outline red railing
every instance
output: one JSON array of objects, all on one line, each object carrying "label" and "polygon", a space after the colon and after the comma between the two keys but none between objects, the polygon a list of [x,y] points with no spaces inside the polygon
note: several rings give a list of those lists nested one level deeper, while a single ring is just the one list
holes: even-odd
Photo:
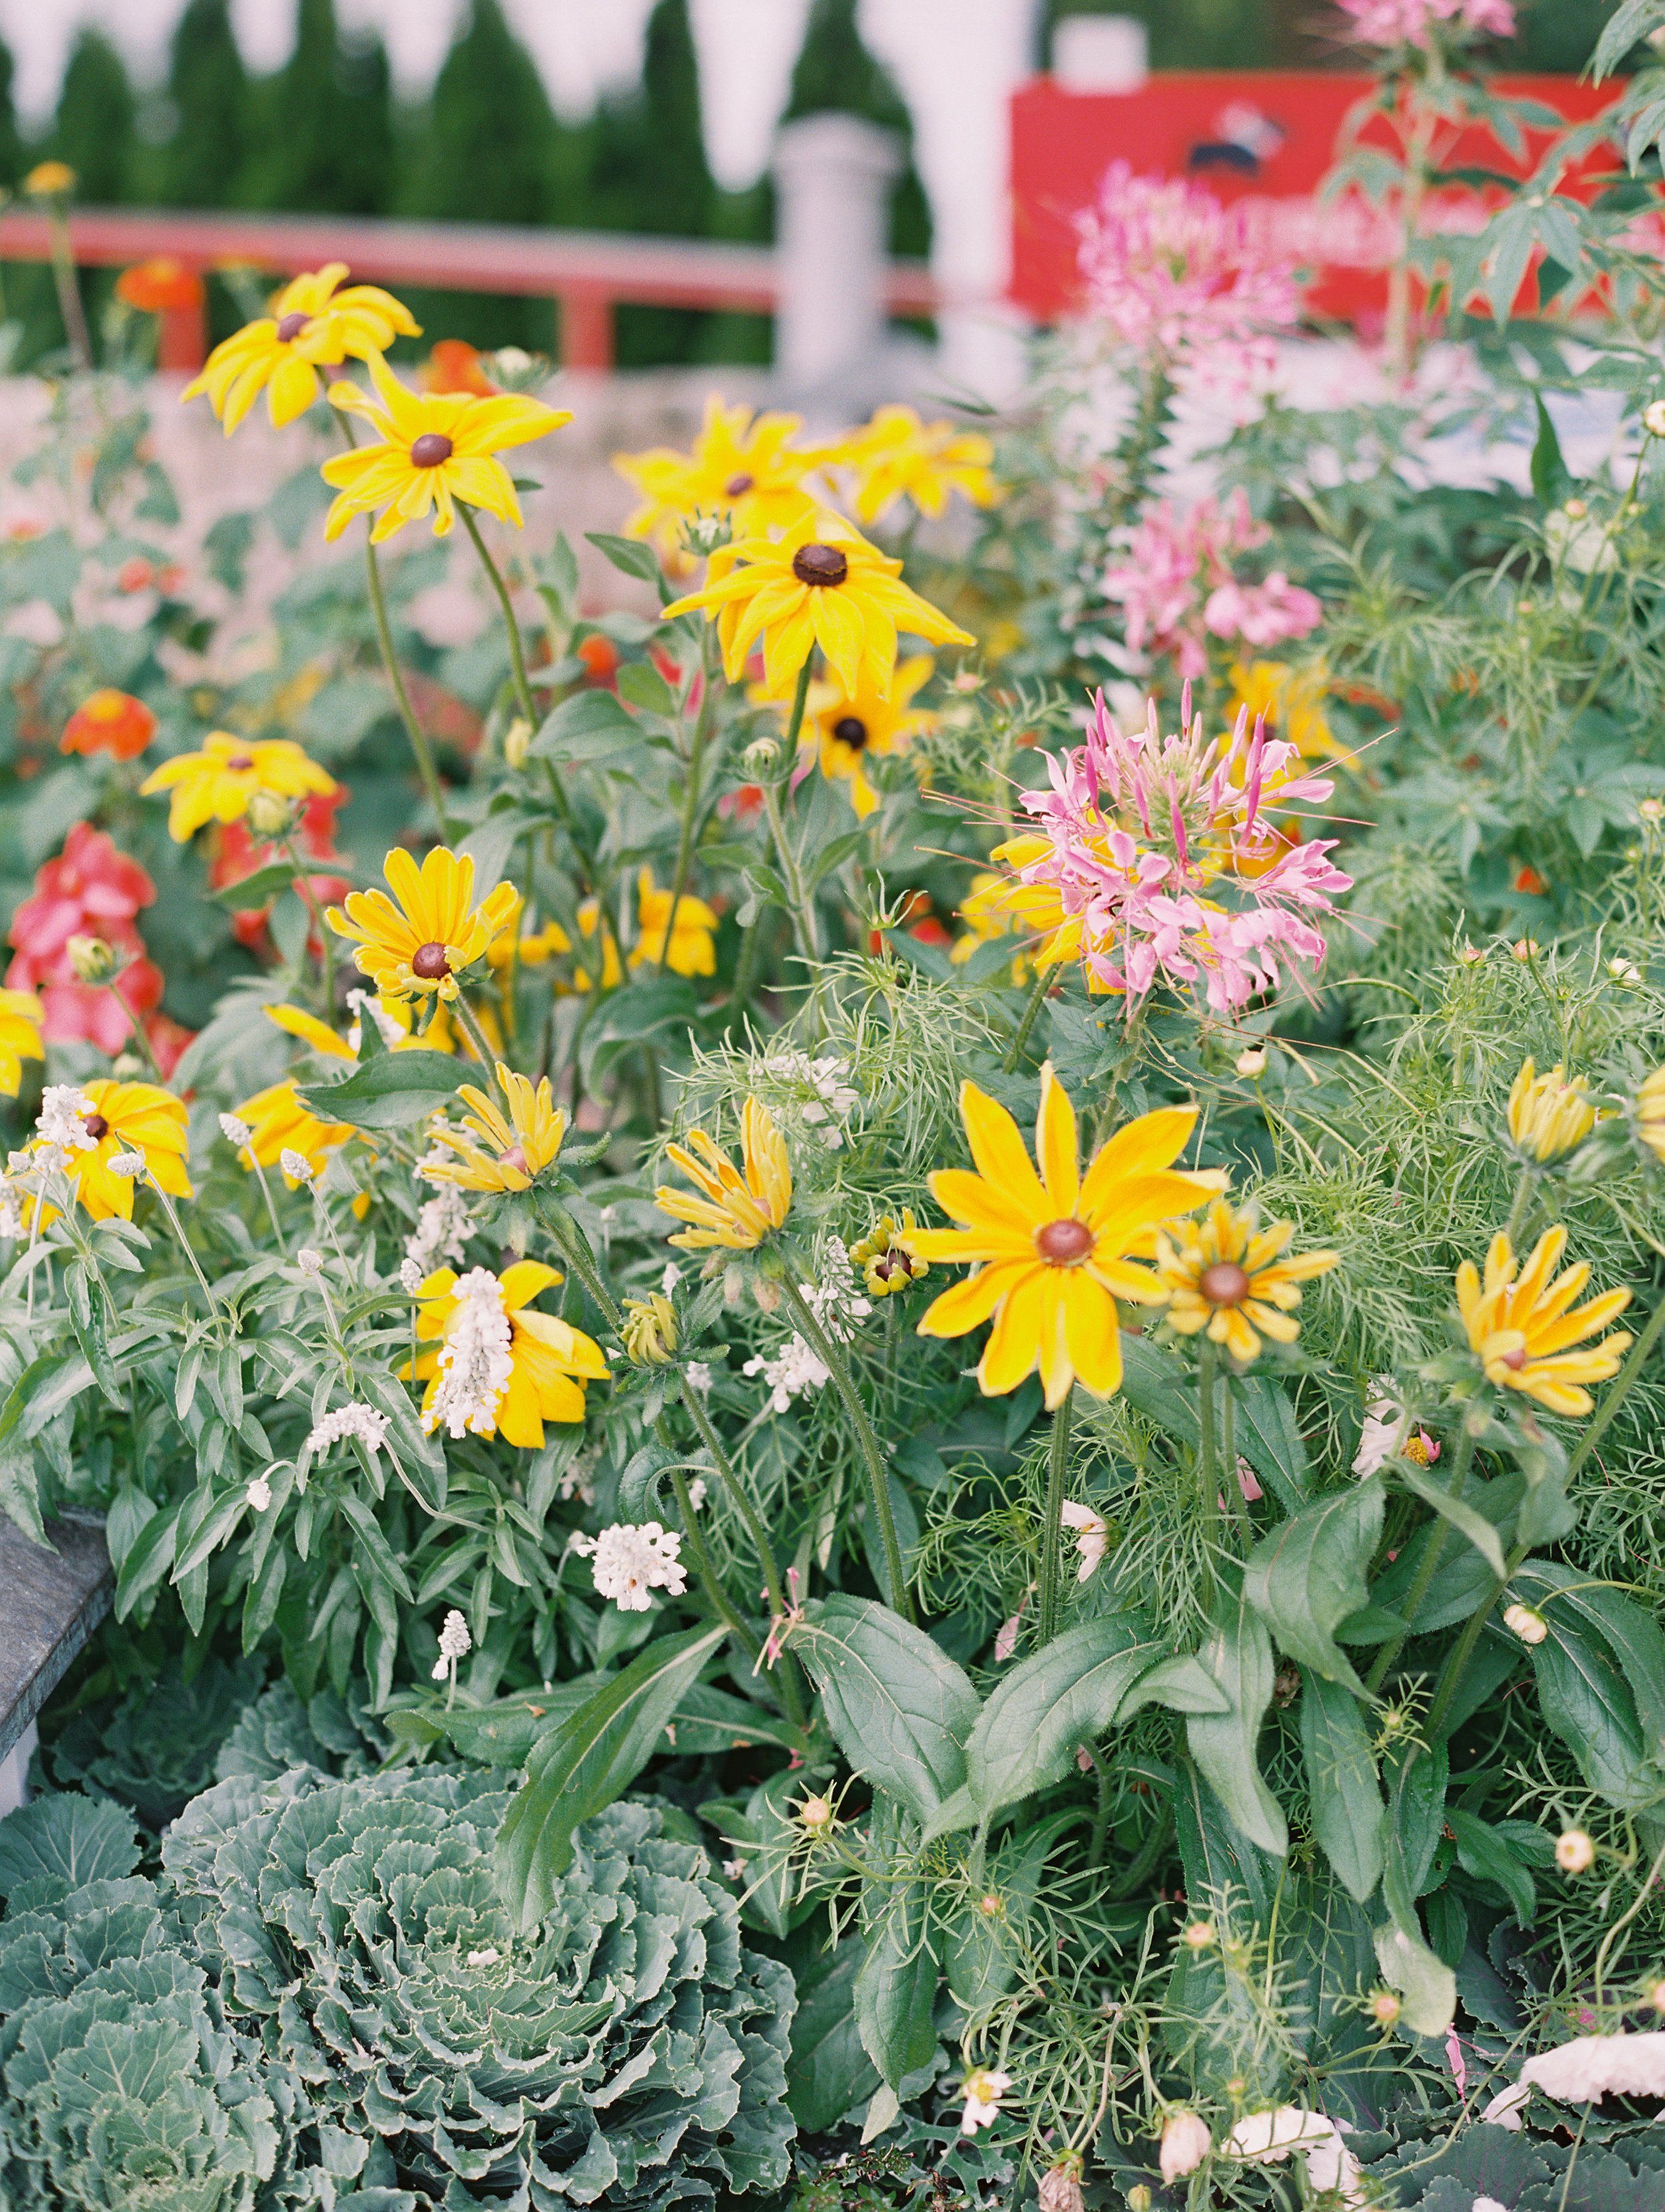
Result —
[{"label": "red railing", "polygon": [[[774,248],[653,236],[445,222],[88,208],[70,216],[70,245],[78,266],[120,266],[164,255],[201,275],[238,265],[283,276],[344,260],[358,281],[550,298],[559,304],[559,355],[566,368],[603,371],[612,366],[614,308],[623,302],[772,313],[781,296],[781,272]],[[198,307],[164,314],[157,359],[163,368],[190,371],[201,366],[207,349],[206,313]],[[51,257],[48,224],[43,216],[13,209],[0,217],[0,260],[46,261]],[[888,306],[896,315],[931,314],[942,302],[924,264],[897,261],[889,267]]]}]

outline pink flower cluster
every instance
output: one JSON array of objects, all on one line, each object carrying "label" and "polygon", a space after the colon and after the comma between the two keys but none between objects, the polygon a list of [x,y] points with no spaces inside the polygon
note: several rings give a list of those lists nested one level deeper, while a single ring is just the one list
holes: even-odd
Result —
[{"label": "pink flower cluster", "polygon": [[119,978],[123,998],[139,1018],[152,1014],[163,995],[163,976],[146,956],[136,924],[137,913],[156,900],[155,884],[141,865],[118,852],[109,836],[81,822],[70,829],[62,854],[39,868],[33,894],[15,908],[9,935],[16,951],[6,975],[7,987],[37,992],[45,1008],[44,1036],[50,1041],[85,1040],[113,1057],[131,1042],[131,1025],[112,989],[85,984],[75,976],[68,950],[71,937],[95,937],[133,957]]},{"label": "pink flower cluster", "polygon": [[1273,570],[1261,584],[1241,584],[1231,573],[1230,556],[1263,544],[1271,533],[1254,520],[1241,488],[1219,504],[1206,496],[1182,516],[1166,501],[1147,508],[1131,533],[1125,559],[1107,569],[1102,585],[1106,598],[1122,607],[1127,642],[1133,652],[1174,653],[1182,677],[1200,677],[1207,666],[1203,630],[1260,648],[1309,634],[1322,618],[1322,603],[1311,593],[1291,583],[1285,571]]},{"label": "pink flower cluster", "polygon": [[1202,990],[1214,1012],[1226,1013],[1323,958],[1326,942],[1310,916],[1330,913],[1352,881],[1326,858],[1336,841],[1295,842],[1268,817],[1267,808],[1321,804],[1332,794],[1332,780],[1307,774],[1297,746],[1268,739],[1261,717],[1250,734],[1244,709],[1230,739],[1205,743],[1201,716],[1191,717],[1188,684],[1182,704],[1183,733],[1162,737],[1152,701],[1145,730],[1124,736],[1098,694],[1085,745],[1048,764],[1051,789],[1024,795],[1038,834],[1003,848],[1020,884],[1059,902],[1063,916],[1054,950],[1077,942],[1091,984],[1127,995],[1130,1008],[1159,981]]},{"label": "pink flower cluster", "polygon": [[1344,14],[1351,19],[1351,34],[1360,42],[1386,49],[1406,43],[1425,51],[1431,43],[1434,25],[1444,23],[1473,36],[1488,35],[1506,39],[1514,36],[1516,26],[1512,0],[1337,0]]},{"label": "pink flower cluster", "polygon": [[1105,323],[1117,343],[1173,366],[1183,360],[1216,377],[1245,376],[1270,359],[1269,334],[1293,327],[1300,308],[1291,264],[1273,256],[1243,206],[1224,207],[1211,192],[1188,180],[1138,175],[1125,160],[1116,160],[1105,172],[1092,204],[1078,215],[1079,263],[1090,311]]}]

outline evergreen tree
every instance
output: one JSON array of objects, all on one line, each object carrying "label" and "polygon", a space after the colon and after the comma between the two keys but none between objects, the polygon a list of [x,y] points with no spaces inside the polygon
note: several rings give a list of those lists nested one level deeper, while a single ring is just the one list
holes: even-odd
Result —
[{"label": "evergreen tree", "polygon": [[0,40],[0,186],[14,186],[22,173],[25,166],[16,120],[13,92],[14,58],[9,46]]},{"label": "evergreen tree", "polygon": [[168,91],[176,117],[173,135],[161,152],[160,191],[165,204],[182,207],[221,207],[234,204],[238,174],[248,150],[249,92],[246,71],[231,22],[229,0],[188,0],[172,38]]},{"label": "evergreen tree", "polygon": [[94,28],[82,28],[70,54],[61,85],[52,142],[52,155],[69,164],[77,173],[77,198],[85,204],[116,204],[129,194],[136,149],[134,95],[120,57],[107,40]]},{"label": "evergreen tree", "polygon": [[249,196],[254,204],[296,212],[378,214],[387,212],[392,198],[393,141],[390,74],[385,50],[377,38],[344,43],[338,32],[333,0],[299,0],[295,45],[283,70],[263,93],[264,148],[252,166]]},{"label": "evergreen tree", "polygon": [[826,112],[856,115],[896,132],[902,141],[906,160],[892,200],[890,247],[893,253],[922,257],[929,252],[932,234],[929,206],[912,158],[913,134],[910,112],[892,76],[865,45],[857,23],[856,0],[813,0],[803,44],[794,66],[783,122]]}]

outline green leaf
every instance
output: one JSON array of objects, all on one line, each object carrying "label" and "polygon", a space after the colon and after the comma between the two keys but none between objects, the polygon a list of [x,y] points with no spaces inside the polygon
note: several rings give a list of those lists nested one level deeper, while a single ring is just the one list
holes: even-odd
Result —
[{"label": "green leaf", "polygon": [[1122,1332],[1123,1376],[1121,1396],[1170,1434],[1195,1451],[1200,1443],[1197,1394],[1186,1369],[1176,1358],[1140,1337]]},{"label": "green leaf", "polygon": [[874,1601],[837,1595],[811,1604],[791,1638],[821,1688],[829,1728],[856,1771],[896,1799],[924,1824],[967,1779],[964,1746],[979,1716],[979,1701],[963,1670],[928,1637],[889,1608]]},{"label": "green leaf", "polygon": [[67,1791],[44,1796],[9,1813],[0,1826],[0,1897],[6,1897],[22,1881],[45,1876],[62,1881],[71,1890],[100,1880],[118,1881],[132,1874],[142,1856],[135,1822],[125,1808],[103,1797],[91,1798],[78,1792]]},{"label": "green leaf", "polygon": [[1328,1681],[1315,1671],[1305,1679],[1300,1702],[1301,1729],[1313,1832],[1344,1887],[1360,1903],[1370,1898],[1382,1875],[1385,1812],[1370,1738],[1358,1698],[1342,1685]]},{"label": "green leaf", "polygon": [[866,1954],[852,1990],[857,2027],[863,2048],[885,2082],[898,2091],[906,2075],[930,2063],[935,2047],[933,2014],[939,1973],[939,1964],[928,1936],[926,1884],[916,1881],[900,1888],[879,1926],[870,1936]]},{"label": "green leaf", "polygon": [[171,1566],[178,1533],[178,1506],[157,1512],[139,1530],[120,1565],[113,1601],[114,1617],[118,1623],[125,1620],[141,1595],[161,1582]]},{"label": "green leaf", "polygon": [[679,1698],[725,1640],[728,1630],[721,1626],[687,1631],[659,1640],[541,1739],[530,1759],[527,1780],[510,1806],[496,1843],[498,1886],[511,1911],[527,1929],[550,1911],[573,1855],[573,1832],[579,1824],[613,1802],[630,1784],[655,1751]]},{"label": "green leaf", "polygon": [[1573,493],[1573,481],[1564,459],[1557,432],[1540,393],[1534,393],[1538,431],[1530,459],[1530,477],[1533,491],[1544,508],[1559,507]]},{"label": "green leaf", "polygon": [[799,2006],[791,2025],[791,2051],[786,2100],[799,2127],[807,2133],[823,2133],[872,2096],[881,2080],[863,2047],[855,2017],[854,1984],[865,1960],[865,1947],[859,1936],[845,1936],[834,1951],[813,1959],[797,1973]]},{"label": "green leaf", "polygon": [[647,662],[629,662],[620,665],[616,680],[619,695],[635,707],[663,717],[673,717],[677,711],[677,698],[656,667]]},{"label": "green leaf", "polygon": [[263,866],[234,883],[207,891],[206,896],[222,907],[236,912],[261,906],[295,884],[296,872],[286,860]]},{"label": "green leaf", "polygon": [[996,1686],[977,1718],[966,1746],[965,1772],[972,1798],[984,1819],[1065,1777],[1081,1743],[1091,1741],[1115,1725],[1127,1692],[1164,1654],[1164,1647],[1137,1617],[1107,1615],[1071,1627],[1018,1665]]},{"label": "green leaf", "polygon": [[1243,1596],[1273,1631],[1279,1648],[1303,1664],[1362,1693],[1362,1686],[1334,1637],[1338,1624],[1369,1602],[1364,1571],[1381,1532],[1384,1509],[1382,1485],[1372,1479],[1319,1499],[1292,1516],[1256,1545],[1244,1569]]},{"label": "green leaf", "polygon": [[1511,1584],[1551,1617],[1569,1613],[1598,1633],[1617,1660],[1629,1688],[1652,1754],[1665,1759],[1665,1635],[1653,1614],[1617,1589],[1554,1560],[1538,1559],[1523,1563]]},{"label": "green leaf", "polygon": [[1402,1753],[1390,1774],[1382,1873],[1382,1898],[1398,1925],[1414,1939],[1421,1937],[1415,1902],[1427,1883],[1444,1821],[1444,1802],[1449,1776],[1448,1753],[1443,1743],[1426,1752],[1413,1743]]},{"label": "green leaf", "polygon": [[1505,1563],[1498,1528],[1475,1506],[1454,1496],[1445,1486],[1408,1461],[1396,1470],[1407,1488],[1429,1505],[1475,1548],[1499,1582],[1505,1578]]},{"label": "green leaf", "polygon": [[1425,2037],[1442,2036],[1449,2031],[1455,2016],[1456,1996],[1455,1975],[1419,1939],[1392,1922],[1376,1929],[1374,1938],[1376,1958],[1384,1980],[1400,1993],[1403,2006],[1401,2020],[1410,2033]]},{"label": "green leaf", "polygon": [[1661,1776],[1650,1759],[1633,1698],[1618,1667],[1601,1642],[1548,1613],[1548,1636],[1530,1652],[1543,1719],[1570,1750],[1588,1785],[1623,1809],[1639,1809],[1657,1802]]},{"label": "green leaf", "polygon": [[1237,1414],[1235,1434],[1238,1449],[1290,1512],[1303,1507],[1310,1492],[1310,1474],[1304,1444],[1289,1398],[1265,1376],[1251,1375],[1229,1380]]},{"label": "green leaf", "polygon": [[646,541],[607,532],[586,532],[586,537],[619,572],[639,580],[656,584],[660,580],[661,572],[658,557]]},{"label": "green leaf", "polygon": [[377,1056],[341,1083],[298,1087],[301,1099],[322,1119],[368,1130],[392,1130],[407,1127],[425,1118],[476,1072],[459,1056],[416,1048]]},{"label": "green leaf", "polygon": [[1282,1811],[1260,1774],[1256,1757],[1257,1737],[1272,1695],[1274,1669],[1271,1640],[1245,1598],[1222,1589],[1217,1595],[1212,1632],[1198,1651],[1197,1659],[1226,1695],[1231,1710],[1219,1716],[1191,1715],[1186,1723],[1192,1758],[1232,1821],[1251,1843],[1274,1856],[1282,1856],[1287,1850],[1287,1829]]},{"label": "green leaf", "polygon": [[1182,1714],[1221,1714],[1230,1711],[1230,1700],[1212,1676],[1194,1655],[1185,1654],[1163,1660],[1141,1675],[1121,1709],[1116,1719],[1123,1723],[1145,1705],[1154,1703]]},{"label": "green leaf", "polygon": [[527,748],[530,754],[539,758],[576,763],[605,761],[624,747],[640,744],[643,732],[611,692],[602,688],[578,691],[559,703],[544,720]]},{"label": "green leaf", "polygon": [[1530,1872],[1516,1855],[1508,1840],[1494,1827],[1474,1815],[1451,1807],[1445,1815],[1455,1839],[1458,1862],[1464,1870],[1477,1879],[1493,1881],[1504,1890],[1515,1909],[1517,1925],[1527,1928],[1536,1917],[1536,1890]]},{"label": "green leaf", "polygon": [[457,1705],[427,1715],[466,1759],[513,1769],[526,1765],[536,1744],[550,1729],[568,1720],[595,1694],[600,1677],[586,1675],[534,1693],[523,1692],[477,1707]]}]

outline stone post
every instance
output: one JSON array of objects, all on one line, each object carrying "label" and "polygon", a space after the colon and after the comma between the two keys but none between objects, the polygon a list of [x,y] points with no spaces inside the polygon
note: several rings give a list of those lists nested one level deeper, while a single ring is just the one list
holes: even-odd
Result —
[{"label": "stone post", "polygon": [[785,125],[777,136],[775,167],[778,193],[777,250],[781,268],[781,291],[776,322],[775,364],[788,381],[817,386],[872,364],[886,337],[885,286],[890,191],[901,167],[901,149],[895,135],[857,117],[827,112]]}]

